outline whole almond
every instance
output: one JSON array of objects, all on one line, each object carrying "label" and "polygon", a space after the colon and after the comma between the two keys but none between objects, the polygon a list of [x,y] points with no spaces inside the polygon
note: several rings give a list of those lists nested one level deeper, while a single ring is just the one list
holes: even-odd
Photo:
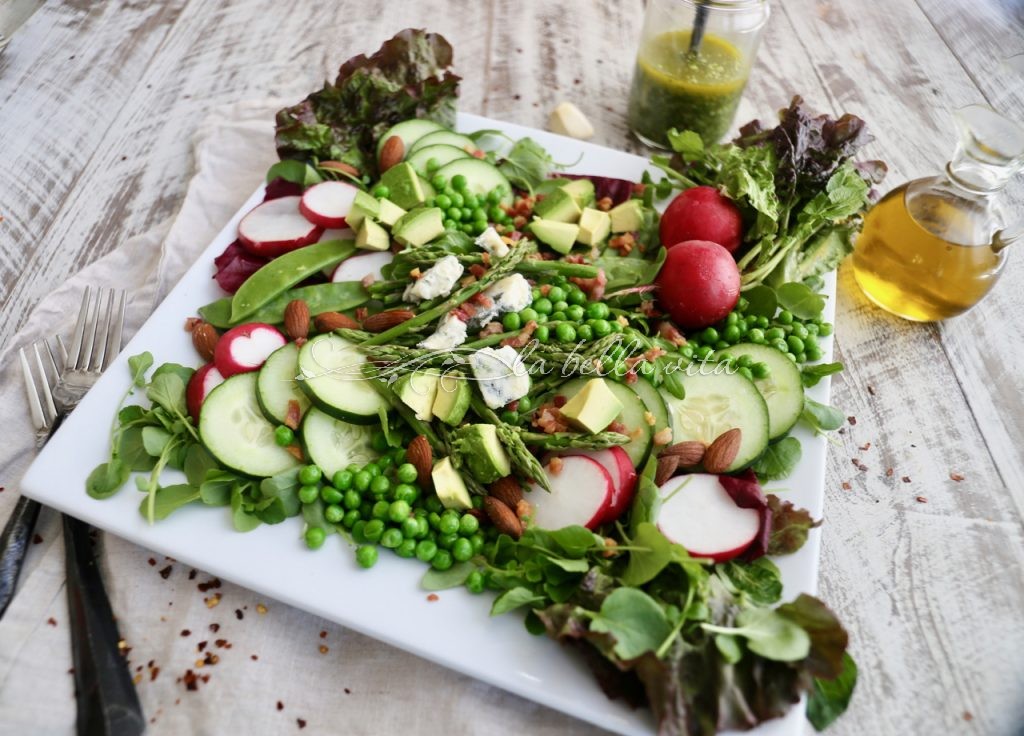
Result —
[{"label": "whole almond", "polygon": [[204,322],[200,322],[194,325],[191,334],[193,344],[196,350],[203,359],[208,362],[213,360],[216,346],[219,339],[219,335],[216,329],[208,323]]},{"label": "whole almond", "polygon": [[296,299],[289,302],[285,308],[283,321],[286,333],[293,340],[305,339],[308,335],[310,324],[310,311],[306,302],[301,299]]},{"label": "whole almond", "polygon": [[416,315],[412,311],[403,309],[395,309],[381,312],[367,317],[363,322],[363,329],[367,331],[376,333],[383,332],[411,319]]},{"label": "whole almond", "polygon": [[328,160],[329,161],[322,161],[317,165],[320,168],[345,174],[352,177],[359,177],[359,171],[354,167],[344,162]]},{"label": "whole almond", "polygon": [[489,495],[503,502],[511,509],[516,509],[519,501],[523,500],[523,495],[521,487],[514,477],[510,476],[506,476],[496,481],[489,486]]},{"label": "whole almond", "polygon": [[679,458],[675,455],[660,455],[657,460],[655,476],[655,484],[659,486],[666,482],[670,478],[674,475],[679,466]]},{"label": "whole almond", "polygon": [[337,312],[330,311],[318,314],[314,319],[314,324],[318,332],[322,333],[331,332],[338,329],[359,329],[359,323],[347,315]]},{"label": "whole almond", "polygon": [[391,135],[385,142],[382,148],[379,160],[379,169],[382,174],[393,166],[401,162],[405,154],[405,147],[403,139],[396,135]]},{"label": "whole almond", "polygon": [[506,534],[514,539],[518,539],[522,535],[523,529],[522,523],[514,511],[502,502],[490,496],[486,496],[483,500],[483,507],[488,517],[500,533]]},{"label": "whole almond", "polygon": [[679,467],[690,467],[698,465],[704,457],[706,451],[706,447],[702,442],[696,441],[684,441],[666,447],[659,453],[659,457],[673,456],[677,458]]},{"label": "whole almond", "polygon": [[725,473],[735,460],[742,440],[742,433],[740,428],[733,428],[718,436],[706,450],[703,460],[703,465],[706,472],[711,473]]},{"label": "whole almond", "polygon": [[431,472],[433,465],[432,449],[425,435],[417,435],[410,443],[406,451],[406,460],[416,468],[418,484],[428,488],[431,481]]}]

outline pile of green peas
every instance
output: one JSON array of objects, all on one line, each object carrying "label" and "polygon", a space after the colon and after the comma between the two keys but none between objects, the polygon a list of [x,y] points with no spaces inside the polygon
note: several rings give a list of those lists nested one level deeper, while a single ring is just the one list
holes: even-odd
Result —
[{"label": "pile of green peas", "polygon": [[774,317],[746,314],[748,303],[741,297],[736,308],[718,325],[707,328],[688,336],[689,341],[680,351],[697,360],[710,356],[715,351],[725,350],[733,345],[745,342],[771,346],[786,354],[790,359],[799,364],[818,361],[823,357],[818,341],[818,337],[827,337],[833,333],[833,325],[820,319],[800,320],[787,310],[778,311]]},{"label": "pile of green peas", "polygon": [[[440,174],[432,174],[430,181],[436,192],[434,196],[427,198],[423,205],[427,207],[439,207],[444,213],[444,225],[446,230],[460,230],[471,235],[479,235],[491,224],[511,225],[512,219],[499,204],[508,191],[502,186],[496,187],[484,196],[479,196],[469,191],[467,178],[460,174],[453,176],[450,181]],[[377,197],[387,197],[389,193],[388,186],[379,185],[371,192]],[[437,161],[432,158],[427,164],[427,170],[431,173],[438,168]]]},{"label": "pile of green peas", "polygon": [[[343,528],[358,546],[355,553],[357,564],[364,568],[375,566],[381,546],[404,558],[416,558],[439,571],[447,570],[455,563],[469,560],[483,549],[486,539],[477,517],[471,514],[445,508],[434,492],[427,493],[418,485],[416,467],[405,461],[405,448],[390,448],[382,432],[376,432],[370,443],[381,454],[377,460],[361,465],[354,462],[328,479],[317,465],[305,465],[299,471],[299,499],[304,505],[322,502],[324,519],[330,524]],[[311,526],[305,531],[305,543],[311,549],[319,549],[328,536],[323,528]],[[479,593],[485,588],[483,574],[477,571],[466,579],[466,588]]]},{"label": "pile of green peas", "polygon": [[520,329],[532,320],[539,324],[532,336],[544,345],[553,339],[559,342],[570,343],[593,340],[615,332],[621,332],[623,328],[612,316],[607,304],[597,301],[589,301],[582,289],[563,278],[559,277],[546,283],[550,288],[545,295],[538,286],[533,289],[531,305],[522,310],[504,315],[502,323],[505,330],[511,331]]}]

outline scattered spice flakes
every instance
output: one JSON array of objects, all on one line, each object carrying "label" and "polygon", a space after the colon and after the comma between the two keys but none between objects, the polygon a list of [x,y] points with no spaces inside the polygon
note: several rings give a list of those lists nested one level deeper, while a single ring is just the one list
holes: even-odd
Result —
[{"label": "scattered spice flakes", "polygon": [[848,416],[847,418],[848,422],[851,426],[855,426],[857,424],[857,420],[855,416]]},{"label": "scattered spice flakes", "polygon": [[228,649],[232,648],[231,643],[225,639],[217,639],[214,643],[217,648]]},{"label": "scattered spice flakes", "polygon": [[204,641],[200,641],[197,645],[197,651],[201,653],[205,650],[208,643],[205,639]]},{"label": "scattered spice flakes", "polygon": [[211,623],[209,626],[210,631],[214,633],[218,632],[220,628],[220,624],[218,623]]},{"label": "scattered spice flakes", "polygon": [[57,627],[57,620],[53,617],[49,617],[47,620],[47,624],[53,627]]},{"label": "scattered spice flakes", "polygon": [[173,565],[168,565],[160,570],[159,574],[164,580],[168,579],[171,574],[173,570]]},{"label": "scattered spice flakes", "polygon": [[256,606],[256,610],[258,614],[263,615],[268,612],[268,608],[262,603],[258,603]]},{"label": "scattered spice flakes", "polygon": [[963,720],[969,722],[973,720],[973,714],[969,711],[964,711],[962,715]]},{"label": "scattered spice flakes", "polygon": [[151,682],[156,680],[160,672],[160,667],[156,666],[150,668],[150,680]]},{"label": "scattered spice flakes", "polygon": [[187,690],[192,691],[198,691],[198,676],[191,669],[187,669],[182,677],[178,680],[184,682]]},{"label": "scattered spice flakes", "polygon": [[868,442],[863,445],[861,445],[859,449],[862,451],[866,451],[870,449],[872,445],[872,442]]},{"label": "scattered spice flakes", "polygon": [[276,705],[276,709],[279,711],[283,710],[284,706],[283,702],[281,701],[277,701]]},{"label": "scattered spice flakes", "polygon": [[140,673],[141,674],[136,674],[133,678],[133,684],[137,685],[142,681],[143,677],[144,676]]},{"label": "scattered spice flakes", "polygon": [[244,615],[241,609],[235,609],[235,615],[237,620],[243,620],[244,616]]},{"label": "scattered spice flakes", "polygon": [[923,504],[928,502],[927,498],[923,496],[916,496],[916,501]]},{"label": "scattered spice flakes", "polygon": [[41,544],[44,540],[42,536],[40,534],[36,533],[35,533],[31,542],[35,545]]},{"label": "scattered spice flakes", "polygon": [[296,719],[298,726],[300,730],[305,728],[307,724],[306,720],[305,720],[301,718]]},{"label": "scattered spice flakes", "polygon": [[873,386],[869,385],[868,384],[867,389],[868,393],[872,396],[875,396],[875,390]]},{"label": "scattered spice flakes", "polygon": [[252,661],[258,661],[259,658],[258,655],[254,654],[253,653],[250,657]]},{"label": "scattered spice flakes", "polygon": [[952,481],[959,482],[963,481],[966,477],[958,472],[952,471],[949,476]]},{"label": "scattered spice flakes", "polygon": [[319,635],[321,639],[323,639],[327,638],[328,634],[329,633],[325,630],[321,630]]},{"label": "scattered spice flakes", "polygon": [[351,689],[347,687],[346,686],[343,690],[345,694],[351,694]]},{"label": "scattered spice flakes", "polygon": [[188,575],[188,579],[190,580],[194,580],[197,576],[198,573],[196,569],[191,569]]},{"label": "scattered spice flakes", "polygon": [[329,647],[325,645],[319,645],[319,650],[321,654],[327,654],[329,651]]},{"label": "scattered spice flakes", "polygon": [[206,592],[212,589],[216,589],[221,587],[223,582],[218,578],[213,578],[205,582],[196,585],[200,592]]},{"label": "scattered spice flakes", "polygon": [[206,606],[211,609],[217,606],[220,602],[222,597],[220,593],[216,593],[211,596],[204,599]]},{"label": "scattered spice flakes", "polygon": [[901,481],[908,484],[912,482],[910,476],[901,476]]},{"label": "scattered spice flakes", "polygon": [[186,628],[181,630],[180,635],[182,637],[187,637],[191,635],[191,630]]},{"label": "scattered spice flakes", "polygon": [[852,489],[852,487],[850,483],[845,481],[841,484],[842,489],[848,491]]},{"label": "scattered spice flakes", "polygon": [[890,467],[886,469],[885,473],[886,477],[892,477],[894,474],[894,468]]},{"label": "scattered spice flakes", "polygon": [[439,596],[434,593],[430,593],[432,594],[427,595],[426,599],[430,602],[435,602],[439,600]]}]

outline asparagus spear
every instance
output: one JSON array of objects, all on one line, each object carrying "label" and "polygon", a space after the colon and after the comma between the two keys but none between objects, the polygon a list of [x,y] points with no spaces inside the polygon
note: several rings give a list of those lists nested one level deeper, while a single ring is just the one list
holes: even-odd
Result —
[{"label": "asparagus spear", "polygon": [[630,442],[630,437],[624,434],[609,431],[592,434],[584,434],[567,432],[550,434],[517,430],[520,438],[523,442],[549,450],[575,449],[592,450],[605,449],[612,446],[623,445]]}]

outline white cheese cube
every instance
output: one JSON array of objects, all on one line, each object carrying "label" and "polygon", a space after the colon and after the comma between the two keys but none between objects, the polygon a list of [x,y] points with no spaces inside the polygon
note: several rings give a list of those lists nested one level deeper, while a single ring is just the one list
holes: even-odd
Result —
[{"label": "white cheese cube", "polygon": [[478,247],[490,254],[493,259],[500,259],[506,256],[510,250],[508,245],[497,232],[493,226],[489,226],[478,237],[475,242]]},{"label": "white cheese cube", "polygon": [[462,277],[464,270],[462,265],[454,255],[447,255],[442,258],[424,273],[414,282],[408,285],[403,295],[403,299],[407,302],[415,302],[428,300],[449,295],[458,281]]},{"label": "white cheese cube", "polygon": [[531,385],[529,373],[515,349],[510,346],[506,346],[499,349],[485,348],[477,351],[469,357],[470,365],[486,405],[492,409],[498,409],[513,401],[521,398],[528,393]]}]

